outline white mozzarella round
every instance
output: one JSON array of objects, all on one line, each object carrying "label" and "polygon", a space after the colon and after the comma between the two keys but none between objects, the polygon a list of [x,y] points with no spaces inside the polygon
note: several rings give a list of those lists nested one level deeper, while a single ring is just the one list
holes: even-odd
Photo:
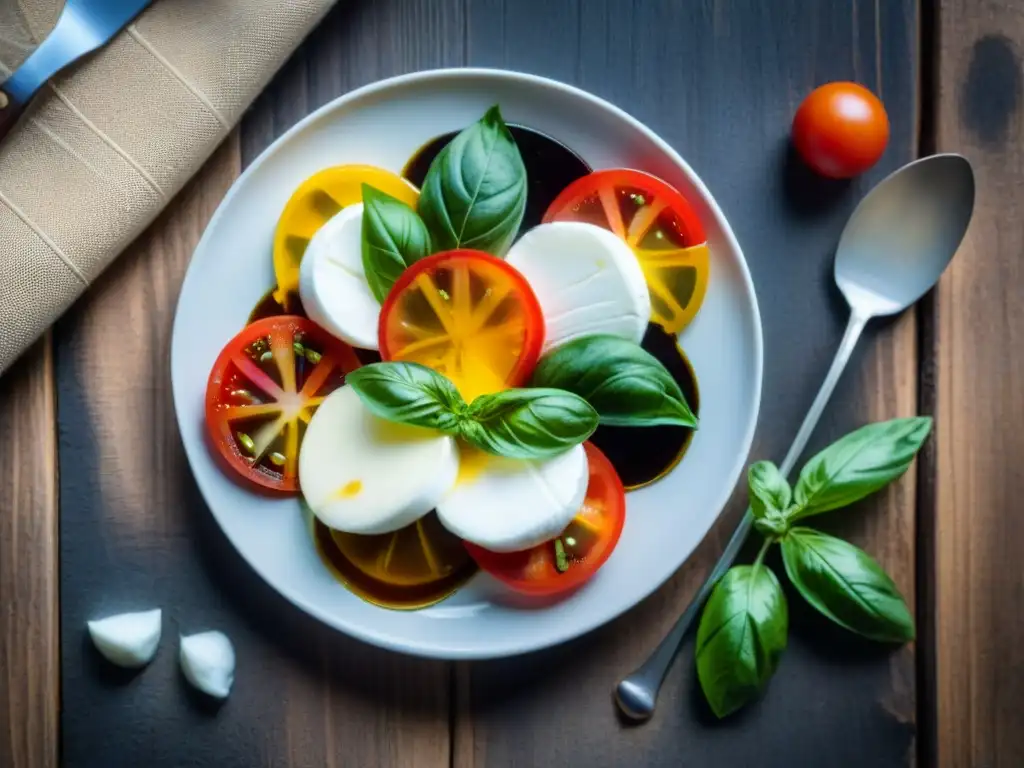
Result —
[{"label": "white mozzarella round", "polygon": [[640,343],[647,328],[651,310],[649,293],[640,264],[628,245],[610,231],[594,225],[580,222],[556,222],[539,225],[525,233],[510,250],[506,260],[526,277],[540,304],[545,322],[545,352],[582,336],[599,333],[615,335]]},{"label": "white mozzarella round", "polygon": [[328,527],[353,534],[380,534],[398,530],[428,513],[454,484],[458,471],[458,451],[453,438],[428,429],[392,423],[374,416],[363,404],[354,389],[344,385],[325,399],[311,419],[301,446],[298,470],[301,490],[313,513]]},{"label": "white mozzarella round", "polygon": [[378,323],[381,306],[371,291],[366,278],[362,260],[362,232],[363,204],[359,203],[344,208],[329,220],[316,232],[306,248],[300,267],[299,291],[303,308],[311,320],[351,345],[366,349],[378,349]]},{"label": "white mozzarella round", "polygon": [[462,448],[462,466],[456,484],[437,506],[438,517],[447,529],[461,538],[495,552],[508,552],[526,549],[558,536],[578,512],[585,498],[589,479],[588,464],[583,445],[578,445],[556,457],[544,460],[518,460],[492,456],[470,448]]}]

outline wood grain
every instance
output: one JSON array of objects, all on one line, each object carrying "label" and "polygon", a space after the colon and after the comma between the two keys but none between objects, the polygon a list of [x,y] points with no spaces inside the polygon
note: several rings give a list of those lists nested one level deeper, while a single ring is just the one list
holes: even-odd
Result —
[{"label": "wood grain", "polygon": [[1021,396],[1024,362],[1020,354],[1024,337],[1024,130],[1022,58],[1024,54],[1024,10],[1019,3],[942,0],[938,13],[939,37],[937,66],[936,149],[965,153],[975,167],[977,190],[974,218],[965,243],[941,283],[934,307],[934,381],[938,435],[935,486],[937,725],[938,764],[944,768],[1006,767],[1024,764],[1024,731],[1021,727],[1020,691],[1024,689],[1024,625],[1019,608],[1024,591],[1021,553],[1024,548],[1024,520],[1018,510],[1024,491],[1024,400]]},{"label": "wood grain", "polygon": [[0,612],[0,765],[12,768],[56,768],[58,761],[59,655],[58,644],[58,520],[56,460],[56,431],[51,344],[49,334],[26,353],[0,381],[0,469]]},{"label": "wood grain", "polygon": [[[719,2],[707,3],[490,1],[470,3],[467,41],[470,64],[524,69],[574,82],[628,109],[673,144],[702,176],[737,230],[757,287],[765,334],[766,362],[763,404],[753,457],[781,459],[826,369],[845,322],[845,305],[830,284],[833,247],[853,206],[873,181],[913,157],[916,149],[916,3]],[[740,511],[736,503],[678,575],[642,605],[592,635],[563,647],[524,658],[458,666],[455,765],[705,766],[710,765],[905,765],[914,756],[915,680],[913,648],[892,651],[836,631],[789,593],[792,622],[789,650],[765,698],[734,718],[718,724],[702,702],[693,670],[691,640],[667,680],[654,721],[634,729],[618,722],[611,699],[611,686],[645,656],[682,610],[717,557]],[[873,87],[889,104],[894,139],[885,159],[869,176],[848,185],[820,183],[793,161],[787,146],[788,124],[800,99],[815,85],[833,79],[856,79]],[[917,412],[916,324],[913,314],[870,330],[811,443],[814,450],[862,423]],[[890,571],[910,601],[914,593],[914,479],[911,475],[868,503],[822,522],[867,549]]]}]

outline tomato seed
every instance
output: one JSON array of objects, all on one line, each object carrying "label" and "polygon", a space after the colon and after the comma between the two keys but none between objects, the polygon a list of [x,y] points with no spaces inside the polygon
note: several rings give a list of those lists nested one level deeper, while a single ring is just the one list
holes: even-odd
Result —
[{"label": "tomato seed", "polygon": [[245,433],[239,432],[236,436],[239,443],[249,454],[255,454],[255,445],[253,439]]}]

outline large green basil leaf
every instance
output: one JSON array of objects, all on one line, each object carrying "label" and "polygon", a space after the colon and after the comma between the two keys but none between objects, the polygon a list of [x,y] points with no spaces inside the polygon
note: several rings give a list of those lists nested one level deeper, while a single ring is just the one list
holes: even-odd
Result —
[{"label": "large green basil leaf", "polygon": [[525,166],[514,140],[495,104],[479,121],[460,132],[434,159],[425,178],[418,203],[418,210],[429,231],[436,249],[473,248],[501,256],[508,250],[520,226],[525,209],[527,191]]},{"label": "large green basil leaf", "polygon": [[413,209],[399,200],[367,184],[362,184],[362,200],[364,207],[362,223],[362,261],[366,278],[372,293],[381,304],[402,272],[409,266],[431,253],[430,238],[425,224]]},{"label": "large green basil leaf", "polygon": [[498,393],[483,395],[473,401],[460,425],[462,437],[475,446],[489,453],[510,458],[527,459],[545,458],[559,454],[586,440],[598,426],[598,415],[586,401],[571,393],[555,389],[530,388],[506,390]]},{"label": "large green basil leaf", "polygon": [[382,362],[364,366],[346,374],[346,383],[353,388],[370,411],[379,417],[394,422],[436,429],[450,433],[457,432],[461,415],[467,407],[452,382],[441,374],[421,364],[408,362]]},{"label": "large green basil leaf", "polygon": [[902,475],[907,469],[930,432],[932,421],[930,416],[898,419],[867,425],[851,433],[817,454],[803,467],[794,491],[794,506],[788,516],[791,521],[849,505],[873,493]]},{"label": "large green basil leaf", "polygon": [[911,641],[915,635],[913,619],[894,582],[871,557],[858,548],[842,540],[805,527],[790,529],[781,542],[785,567],[790,580],[808,602],[828,618],[845,628],[874,640],[896,642]]},{"label": "large green basil leaf", "polygon": [[774,463],[766,461],[761,461],[754,464],[749,468],[748,475],[749,494],[751,510],[755,518],[761,519],[773,513],[777,515],[785,512],[792,500],[792,491],[788,482]]},{"label": "large green basil leaf", "polygon": [[599,334],[581,337],[555,349],[544,356],[536,368],[531,382],[533,386],[552,387],[575,393],[589,402],[598,413],[602,424],[624,426],[676,425],[693,428],[697,426],[697,419],[690,409],[680,388],[667,369],[653,356],[633,342],[612,335]]},{"label": "large green basil leaf", "polygon": [[757,696],[770,679],[787,644],[788,612],[785,597],[775,576],[767,566],[759,564],[732,567],[714,588],[702,614],[697,636],[696,661],[699,680],[705,696],[713,712],[720,718],[727,716]]}]

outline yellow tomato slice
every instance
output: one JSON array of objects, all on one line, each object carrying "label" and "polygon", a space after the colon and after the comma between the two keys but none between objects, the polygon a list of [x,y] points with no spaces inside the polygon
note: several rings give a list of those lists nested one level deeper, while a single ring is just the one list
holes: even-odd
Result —
[{"label": "yellow tomato slice", "polygon": [[446,530],[435,515],[431,514],[393,533],[374,535],[358,535],[332,530],[331,535],[339,551],[363,574],[383,584],[400,587],[421,587],[439,582],[466,568],[471,559],[459,539]]},{"label": "yellow tomato slice", "polygon": [[385,360],[418,362],[434,369],[450,378],[468,403],[480,395],[524,384],[535,367],[543,341],[543,319],[539,305],[524,277],[504,261],[483,252],[464,249],[435,254],[414,264],[402,274],[383,305],[380,323],[380,351]]},{"label": "yellow tomato slice", "polygon": [[367,184],[398,199],[412,207],[416,206],[419,194],[412,184],[392,172],[369,165],[341,165],[325,169],[306,179],[293,194],[286,204],[276,227],[273,245],[273,260],[277,286],[272,297],[283,306],[289,306],[289,300],[298,293],[300,263],[311,238],[322,225],[344,207],[360,202],[362,198],[362,184]]},{"label": "yellow tomato slice", "polygon": [[582,221],[607,228],[624,240],[632,249],[641,265],[648,285],[652,308],[651,320],[673,335],[682,330],[698,312],[706,293],[710,268],[710,254],[700,220],[684,197],[664,181],[645,173],[628,169],[612,169],[597,171],[579,179],[564,190],[547,210],[543,221]]}]

